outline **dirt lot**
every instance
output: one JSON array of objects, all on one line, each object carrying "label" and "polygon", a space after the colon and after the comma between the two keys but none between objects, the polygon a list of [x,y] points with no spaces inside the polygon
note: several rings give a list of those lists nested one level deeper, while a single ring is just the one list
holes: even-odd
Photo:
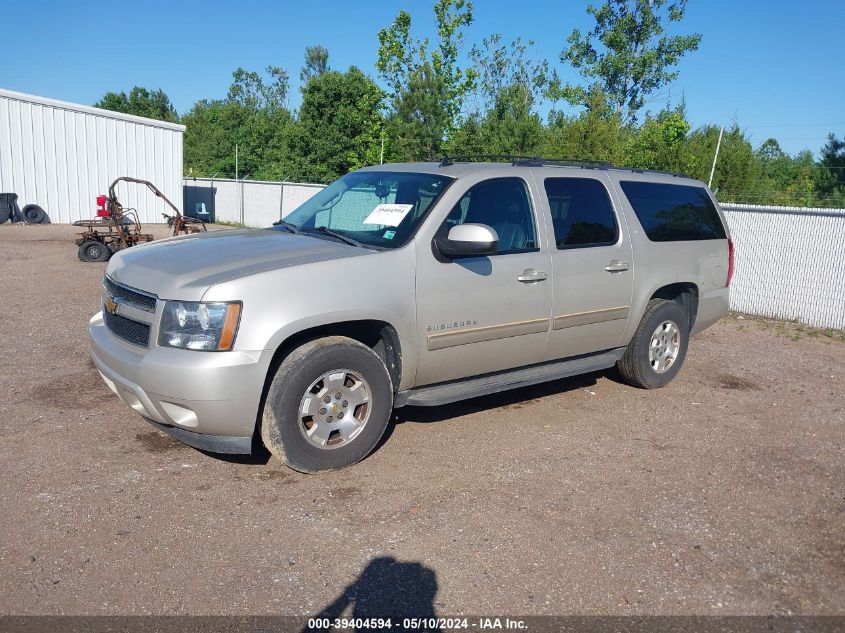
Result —
[{"label": "dirt lot", "polygon": [[756,613],[845,614],[845,394],[845,342],[795,326],[733,316],[695,338],[680,378],[663,390],[648,392],[622,385],[608,372],[438,408],[400,410],[388,441],[375,455],[349,470],[303,477],[264,457],[236,461],[207,455],[177,443],[153,429],[107,390],[88,358],[86,324],[98,307],[104,265],[78,262],[71,226],[0,226],[0,350],[0,435],[0,613],[98,614],[315,614],[348,591],[371,612],[433,609],[438,615],[471,614],[657,613],[734,614]]}]

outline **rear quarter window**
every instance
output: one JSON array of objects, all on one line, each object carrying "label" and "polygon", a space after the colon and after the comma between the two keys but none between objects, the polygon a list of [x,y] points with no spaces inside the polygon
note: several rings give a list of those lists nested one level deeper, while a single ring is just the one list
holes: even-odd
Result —
[{"label": "rear quarter window", "polygon": [[621,187],[649,239],[656,242],[725,239],[726,233],[714,204],[705,188],[696,186],[634,181],[620,181]]}]

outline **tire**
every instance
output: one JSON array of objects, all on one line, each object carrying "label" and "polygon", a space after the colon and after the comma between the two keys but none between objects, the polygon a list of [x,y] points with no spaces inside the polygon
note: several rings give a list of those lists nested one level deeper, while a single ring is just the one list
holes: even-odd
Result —
[{"label": "tire", "polygon": [[11,214],[11,210],[4,205],[0,207],[0,224],[2,224],[9,220]]},{"label": "tire", "polygon": [[669,383],[681,369],[687,353],[689,338],[689,321],[687,313],[677,302],[663,299],[652,299],[648,304],[638,327],[622,358],[617,363],[617,367],[624,380],[634,386],[646,389],[653,389],[662,387]]},{"label": "tire", "polygon": [[268,450],[292,469],[305,473],[343,468],[356,463],[366,457],[376,446],[386,430],[393,408],[393,389],[391,379],[383,362],[372,349],[352,339],[334,336],[315,340],[304,344],[291,352],[278,368],[268,390],[261,422],[261,437]]},{"label": "tire", "polygon": [[95,240],[88,240],[79,245],[78,258],[84,262],[102,262],[106,261],[110,258],[111,253],[106,245],[102,242]]},{"label": "tire", "polygon": [[21,216],[24,222],[28,224],[40,224],[45,222],[47,216],[44,210],[39,206],[35,204],[25,205],[21,211]]}]

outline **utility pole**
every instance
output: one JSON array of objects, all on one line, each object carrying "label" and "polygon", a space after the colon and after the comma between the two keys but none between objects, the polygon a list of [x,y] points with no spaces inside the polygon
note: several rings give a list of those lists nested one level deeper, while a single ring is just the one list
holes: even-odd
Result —
[{"label": "utility pole", "polygon": [[383,164],[384,152],[384,136],[382,132],[381,139],[380,162],[380,164]]},{"label": "utility pole", "polygon": [[720,131],[712,165],[709,179],[708,184],[708,188],[712,188],[712,183],[715,171],[717,161],[723,136],[724,127],[720,127]]},{"label": "utility pole", "polygon": [[245,177],[239,181],[240,186],[239,197],[239,208],[240,222],[241,226],[245,226],[245,215],[244,192],[244,182],[252,173],[245,175]]},{"label": "utility pole", "polygon": [[235,147],[235,179],[237,182],[238,178],[238,145],[236,142]]},{"label": "utility pole", "polygon": [[284,195],[286,176],[283,177],[280,183],[280,192],[279,215],[279,220],[283,219],[284,215],[283,211]]}]

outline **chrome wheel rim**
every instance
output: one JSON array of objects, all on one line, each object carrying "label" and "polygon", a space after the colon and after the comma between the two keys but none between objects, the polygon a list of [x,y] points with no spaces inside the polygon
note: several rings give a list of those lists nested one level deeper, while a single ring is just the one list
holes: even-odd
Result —
[{"label": "chrome wheel rim", "polygon": [[675,322],[667,320],[660,324],[654,331],[650,339],[649,352],[649,362],[652,368],[656,373],[661,374],[669,370],[673,365],[677,359],[680,347],[680,330]]},{"label": "chrome wheel rim", "polygon": [[335,449],[350,444],[363,430],[370,416],[371,410],[371,390],[366,380],[358,373],[348,369],[336,369],[325,373],[311,383],[302,398],[299,409],[299,428],[305,438],[312,444],[322,449]]}]

